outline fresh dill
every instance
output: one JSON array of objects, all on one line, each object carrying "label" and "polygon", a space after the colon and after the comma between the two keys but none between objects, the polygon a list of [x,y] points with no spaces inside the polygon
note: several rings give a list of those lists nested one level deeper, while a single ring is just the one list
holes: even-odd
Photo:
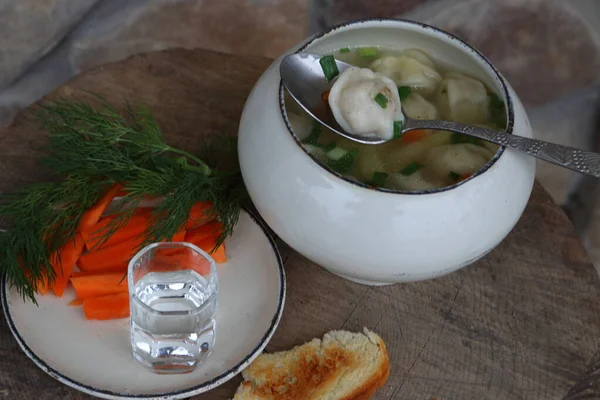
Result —
[{"label": "fresh dill", "polygon": [[[48,134],[47,154],[39,161],[57,177],[58,181],[35,184],[17,191],[0,195],[0,218],[11,227],[0,235],[0,270],[24,299],[28,298],[35,302],[36,286],[41,283],[53,281],[55,273],[50,260],[68,240],[73,240],[81,217],[109,188],[118,183],[122,186],[126,194],[115,206],[112,212],[117,216],[102,233],[101,244],[132,215],[136,207],[147,197],[161,198],[160,202],[153,211],[152,218],[139,249],[150,243],[171,238],[186,222],[193,204],[202,201],[210,201],[213,205],[211,218],[217,218],[223,223],[223,232],[215,246],[219,246],[232,232],[238,220],[241,202],[245,193],[239,171],[233,138],[227,137],[223,142],[228,145],[217,149],[218,140],[205,147],[203,157],[168,145],[148,108],[127,106],[126,112],[120,113],[103,99],[97,108],[78,100],[65,98],[42,103],[30,114]],[[226,168],[216,167],[226,157],[231,165]]]}]

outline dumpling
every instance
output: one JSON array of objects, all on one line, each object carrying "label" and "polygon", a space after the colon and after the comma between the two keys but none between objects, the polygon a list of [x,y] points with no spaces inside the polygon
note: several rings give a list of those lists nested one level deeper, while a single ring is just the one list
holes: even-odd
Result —
[{"label": "dumpling", "polygon": [[389,176],[386,182],[387,186],[391,189],[402,190],[409,190],[413,191],[418,190],[424,190],[435,189],[441,185],[430,182],[424,178],[420,170],[412,174],[407,176],[400,173],[395,173]]},{"label": "dumpling", "polygon": [[380,146],[366,145],[360,149],[359,157],[357,161],[357,165],[354,171],[358,178],[364,181],[369,180],[375,172],[385,171],[385,167],[380,154]]},{"label": "dumpling", "polygon": [[439,116],[437,108],[431,103],[427,101],[424,97],[417,93],[410,93],[407,98],[402,101],[402,107],[406,115],[411,118],[416,119],[438,119]]},{"label": "dumpling", "polygon": [[432,59],[424,52],[420,50],[416,49],[406,49],[401,52],[401,55],[405,55],[407,56],[415,59],[424,65],[425,65],[431,68],[435,69],[436,67]]},{"label": "dumpling", "polygon": [[433,63],[423,52],[405,52],[397,56],[385,56],[373,62],[370,67],[374,71],[382,74],[393,80],[398,87],[405,86],[411,87],[412,90],[423,95],[428,95],[434,92],[442,79],[441,75],[434,69]]},{"label": "dumpling", "polygon": [[481,168],[492,158],[493,154],[487,148],[469,143],[464,143],[460,144],[454,144],[435,147],[429,150],[426,159],[425,164],[429,170],[436,174],[439,178],[444,179],[452,172],[462,175],[467,174],[471,174],[477,171]]},{"label": "dumpling", "polygon": [[459,73],[453,72],[447,74],[444,79],[437,94],[437,100],[443,118],[453,121],[468,124],[477,124],[486,123],[490,117],[490,101],[485,86],[479,81]]},{"label": "dumpling", "polygon": [[313,120],[311,119],[293,112],[288,112],[287,116],[290,124],[294,132],[299,139],[302,140],[306,139],[310,134],[313,128],[314,124]]},{"label": "dumpling", "polygon": [[393,139],[395,121],[404,121],[400,100],[397,88],[393,81],[385,76],[374,72],[367,68],[350,67],[343,72],[334,83],[329,93],[328,102],[335,119],[346,132],[357,135],[374,136],[384,139]]}]

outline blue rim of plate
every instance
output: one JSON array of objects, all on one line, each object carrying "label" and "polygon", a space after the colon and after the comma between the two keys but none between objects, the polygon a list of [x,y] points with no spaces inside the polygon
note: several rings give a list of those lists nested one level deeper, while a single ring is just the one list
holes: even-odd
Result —
[{"label": "blue rim of plate", "polygon": [[209,391],[223,384],[238,374],[260,355],[273,336],[280,321],[284,308],[286,293],[286,278],[281,256],[274,239],[262,220],[245,207],[241,209],[246,212],[254,223],[261,229],[267,238],[276,257],[278,266],[280,283],[277,309],[269,327],[255,348],[235,366],[224,373],[204,383],[185,389],[159,394],[128,394],[105,390],[78,382],[70,378],[53,368],[47,363],[36,355],[27,345],[15,326],[10,313],[7,294],[8,290],[8,284],[4,276],[2,278],[1,297],[3,313],[11,332],[24,353],[42,370],[60,382],[82,392],[107,399],[171,400],[184,399]]}]

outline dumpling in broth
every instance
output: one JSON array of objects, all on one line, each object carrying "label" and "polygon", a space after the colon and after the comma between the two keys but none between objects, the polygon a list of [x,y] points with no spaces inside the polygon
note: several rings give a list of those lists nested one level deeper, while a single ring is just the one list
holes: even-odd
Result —
[{"label": "dumpling in broth", "polygon": [[443,118],[453,121],[468,124],[480,124],[488,122],[490,118],[490,100],[485,87],[481,82],[477,80],[456,72],[452,72],[447,74],[440,86],[437,96],[437,100]]},{"label": "dumpling in broth", "polygon": [[294,112],[288,112],[287,115],[290,124],[293,130],[297,137],[301,140],[305,140],[310,134],[314,126],[314,122],[310,119],[298,114]]},{"label": "dumpling in broth", "polygon": [[[385,56],[373,62],[370,67],[373,71],[383,74],[393,80],[398,87],[405,86],[411,87],[415,91],[424,95],[432,94],[442,80],[441,76],[433,67],[433,63],[423,52],[405,52],[397,56]],[[414,54],[418,54],[416,58]]]},{"label": "dumpling in broth", "polygon": [[459,144],[452,144],[432,148],[428,153],[426,163],[428,170],[432,172],[441,179],[446,179],[451,171],[460,175],[475,173],[480,169],[492,158],[493,154],[485,147],[468,143],[463,143]]},{"label": "dumpling in broth", "polygon": [[417,93],[410,93],[407,98],[402,101],[402,106],[405,113],[408,117],[415,119],[438,119],[439,116],[438,111],[434,105],[426,100],[424,97]]},{"label": "dumpling in broth", "polygon": [[401,190],[408,190],[412,191],[417,190],[425,190],[434,189],[439,187],[441,185],[430,182],[424,178],[420,170],[412,174],[407,176],[400,173],[395,173],[388,177],[387,181],[387,185],[390,189]]}]

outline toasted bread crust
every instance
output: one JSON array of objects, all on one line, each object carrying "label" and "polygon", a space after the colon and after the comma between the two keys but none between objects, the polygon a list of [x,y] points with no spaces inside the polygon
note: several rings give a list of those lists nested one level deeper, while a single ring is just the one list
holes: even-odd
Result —
[{"label": "toasted bread crust", "polygon": [[389,358],[385,344],[381,338],[378,338],[378,345],[385,357],[376,374],[375,374],[362,385],[354,390],[350,395],[339,400],[368,400],[372,398],[378,389],[384,386],[388,379],[390,374]]},{"label": "toasted bread crust", "polygon": [[[323,398],[336,392],[336,384],[342,380],[347,372],[360,368],[364,361],[360,354],[347,347],[328,344],[324,346],[319,338],[285,352],[263,355],[258,359],[242,373],[245,379],[236,392],[234,399],[239,400],[314,400]],[[377,346],[379,354],[375,370],[370,370],[367,376],[360,380],[350,393],[346,392],[344,396],[338,395],[334,400],[368,400],[387,382],[390,372],[389,358],[385,344],[379,336],[365,330],[365,334],[373,345]]]}]

